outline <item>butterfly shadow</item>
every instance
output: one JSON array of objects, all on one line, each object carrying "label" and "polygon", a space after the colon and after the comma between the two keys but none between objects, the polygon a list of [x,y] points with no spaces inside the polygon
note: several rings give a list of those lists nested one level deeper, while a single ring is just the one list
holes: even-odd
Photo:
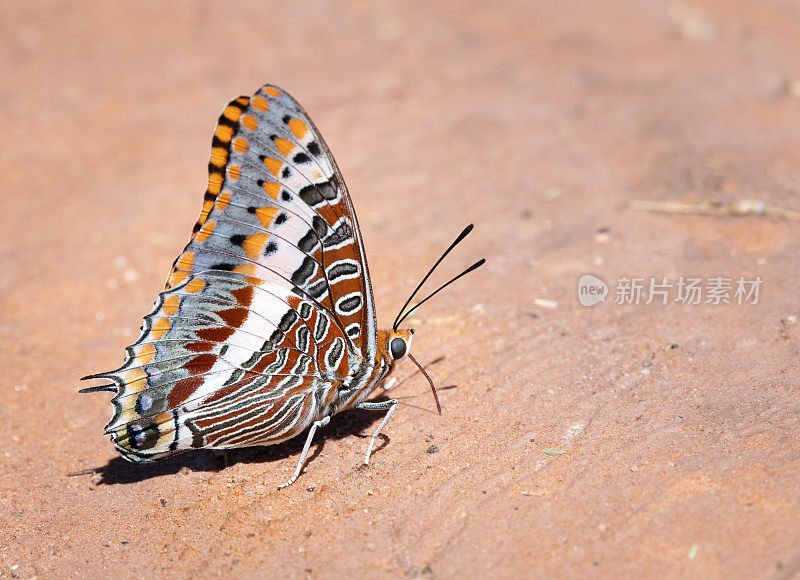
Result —
[{"label": "butterfly shadow", "polygon": [[[221,472],[227,467],[237,464],[268,463],[292,459],[297,460],[302,450],[308,431],[306,429],[303,433],[287,441],[272,446],[258,446],[221,451],[204,449],[187,451],[152,463],[138,464],[128,462],[119,456],[112,458],[106,465],[77,472],[69,475],[83,475],[94,474],[93,481],[96,485],[110,485],[129,484],[153,478],[174,474],[187,470],[194,472]],[[336,440],[354,436],[367,440],[372,432],[370,428],[383,418],[385,414],[367,410],[351,409],[334,416],[329,425],[318,430],[313,440],[311,450],[305,462],[307,467],[323,451],[325,440],[330,439]],[[390,442],[390,438],[382,432],[380,443],[373,449],[373,453],[380,451]],[[388,400],[388,396],[384,394],[370,399],[376,402]]]}]

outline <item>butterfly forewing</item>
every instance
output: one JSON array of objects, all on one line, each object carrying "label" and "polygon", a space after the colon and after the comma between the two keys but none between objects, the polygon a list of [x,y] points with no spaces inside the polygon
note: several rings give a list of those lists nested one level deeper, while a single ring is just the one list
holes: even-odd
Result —
[{"label": "butterfly forewing", "polygon": [[375,356],[376,334],[373,302],[364,252],[352,203],[331,154],[312,122],[293,98],[280,89],[267,85],[251,97],[240,97],[225,107],[215,131],[203,208],[189,243],[173,264],[164,290],[146,319],[139,339],[127,349],[126,364],[114,371],[93,376],[110,378],[116,385],[115,414],[107,428],[119,450],[131,460],[146,460],[191,447],[232,447],[275,442],[294,436],[323,414],[348,376]]}]

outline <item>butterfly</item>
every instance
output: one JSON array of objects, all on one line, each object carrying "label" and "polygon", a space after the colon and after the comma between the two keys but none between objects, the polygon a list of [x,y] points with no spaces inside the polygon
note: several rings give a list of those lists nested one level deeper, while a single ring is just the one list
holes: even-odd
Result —
[{"label": "butterfly", "polygon": [[[296,470],[282,488],[294,482],[301,472],[316,430],[327,425],[334,414],[353,408],[388,412],[371,437],[363,463],[368,464],[377,437],[395,412],[398,400],[365,401],[407,356],[430,378],[409,353],[414,331],[399,326],[416,307],[402,313],[436,267],[473,227],[466,228],[409,297],[390,329],[378,329],[364,247],[353,204],[331,152],[304,109],[289,94],[276,86],[264,85],[252,97],[240,97],[229,103],[219,118],[212,141],[208,184],[200,215],[188,244],[172,265],[164,289],[145,318],[138,339],[126,349],[125,363],[115,370],[83,377],[111,381],[80,392],[114,391],[112,417],[105,430],[122,457],[133,462],[149,462],[191,449],[222,449],[280,443],[309,429]],[[482,259],[449,282],[484,264]]]}]

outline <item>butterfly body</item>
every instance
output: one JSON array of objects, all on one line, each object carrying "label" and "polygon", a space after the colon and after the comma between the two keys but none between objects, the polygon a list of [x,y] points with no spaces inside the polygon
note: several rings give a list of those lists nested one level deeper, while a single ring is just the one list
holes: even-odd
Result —
[{"label": "butterfly body", "polygon": [[215,129],[203,208],[188,244],[173,264],[164,289],[145,318],[139,338],[128,348],[125,363],[116,370],[84,378],[107,378],[111,383],[83,391],[112,390],[114,414],[105,430],[118,450],[128,461],[149,462],[192,448],[229,448],[279,443],[327,420],[333,414],[357,406],[393,410],[396,403],[363,403],[383,382],[401,357],[393,357],[390,345],[396,338],[410,344],[410,331],[377,329],[369,272],[355,212],[340,173],[323,139],[300,105],[282,89],[266,84],[254,96],[237,98],[225,108]]}]

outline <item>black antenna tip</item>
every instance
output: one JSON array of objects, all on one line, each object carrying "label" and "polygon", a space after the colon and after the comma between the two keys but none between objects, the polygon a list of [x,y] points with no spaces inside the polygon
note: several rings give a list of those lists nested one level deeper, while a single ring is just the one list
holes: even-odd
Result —
[{"label": "black antenna tip", "polygon": [[457,244],[467,236],[474,228],[474,224],[469,224],[461,233],[453,244],[453,246]]},{"label": "black antenna tip", "polygon": [[486,262],[485,258],[482,258],[467,269],[462,275],[471,272],[475,270],[481,266]]}]

